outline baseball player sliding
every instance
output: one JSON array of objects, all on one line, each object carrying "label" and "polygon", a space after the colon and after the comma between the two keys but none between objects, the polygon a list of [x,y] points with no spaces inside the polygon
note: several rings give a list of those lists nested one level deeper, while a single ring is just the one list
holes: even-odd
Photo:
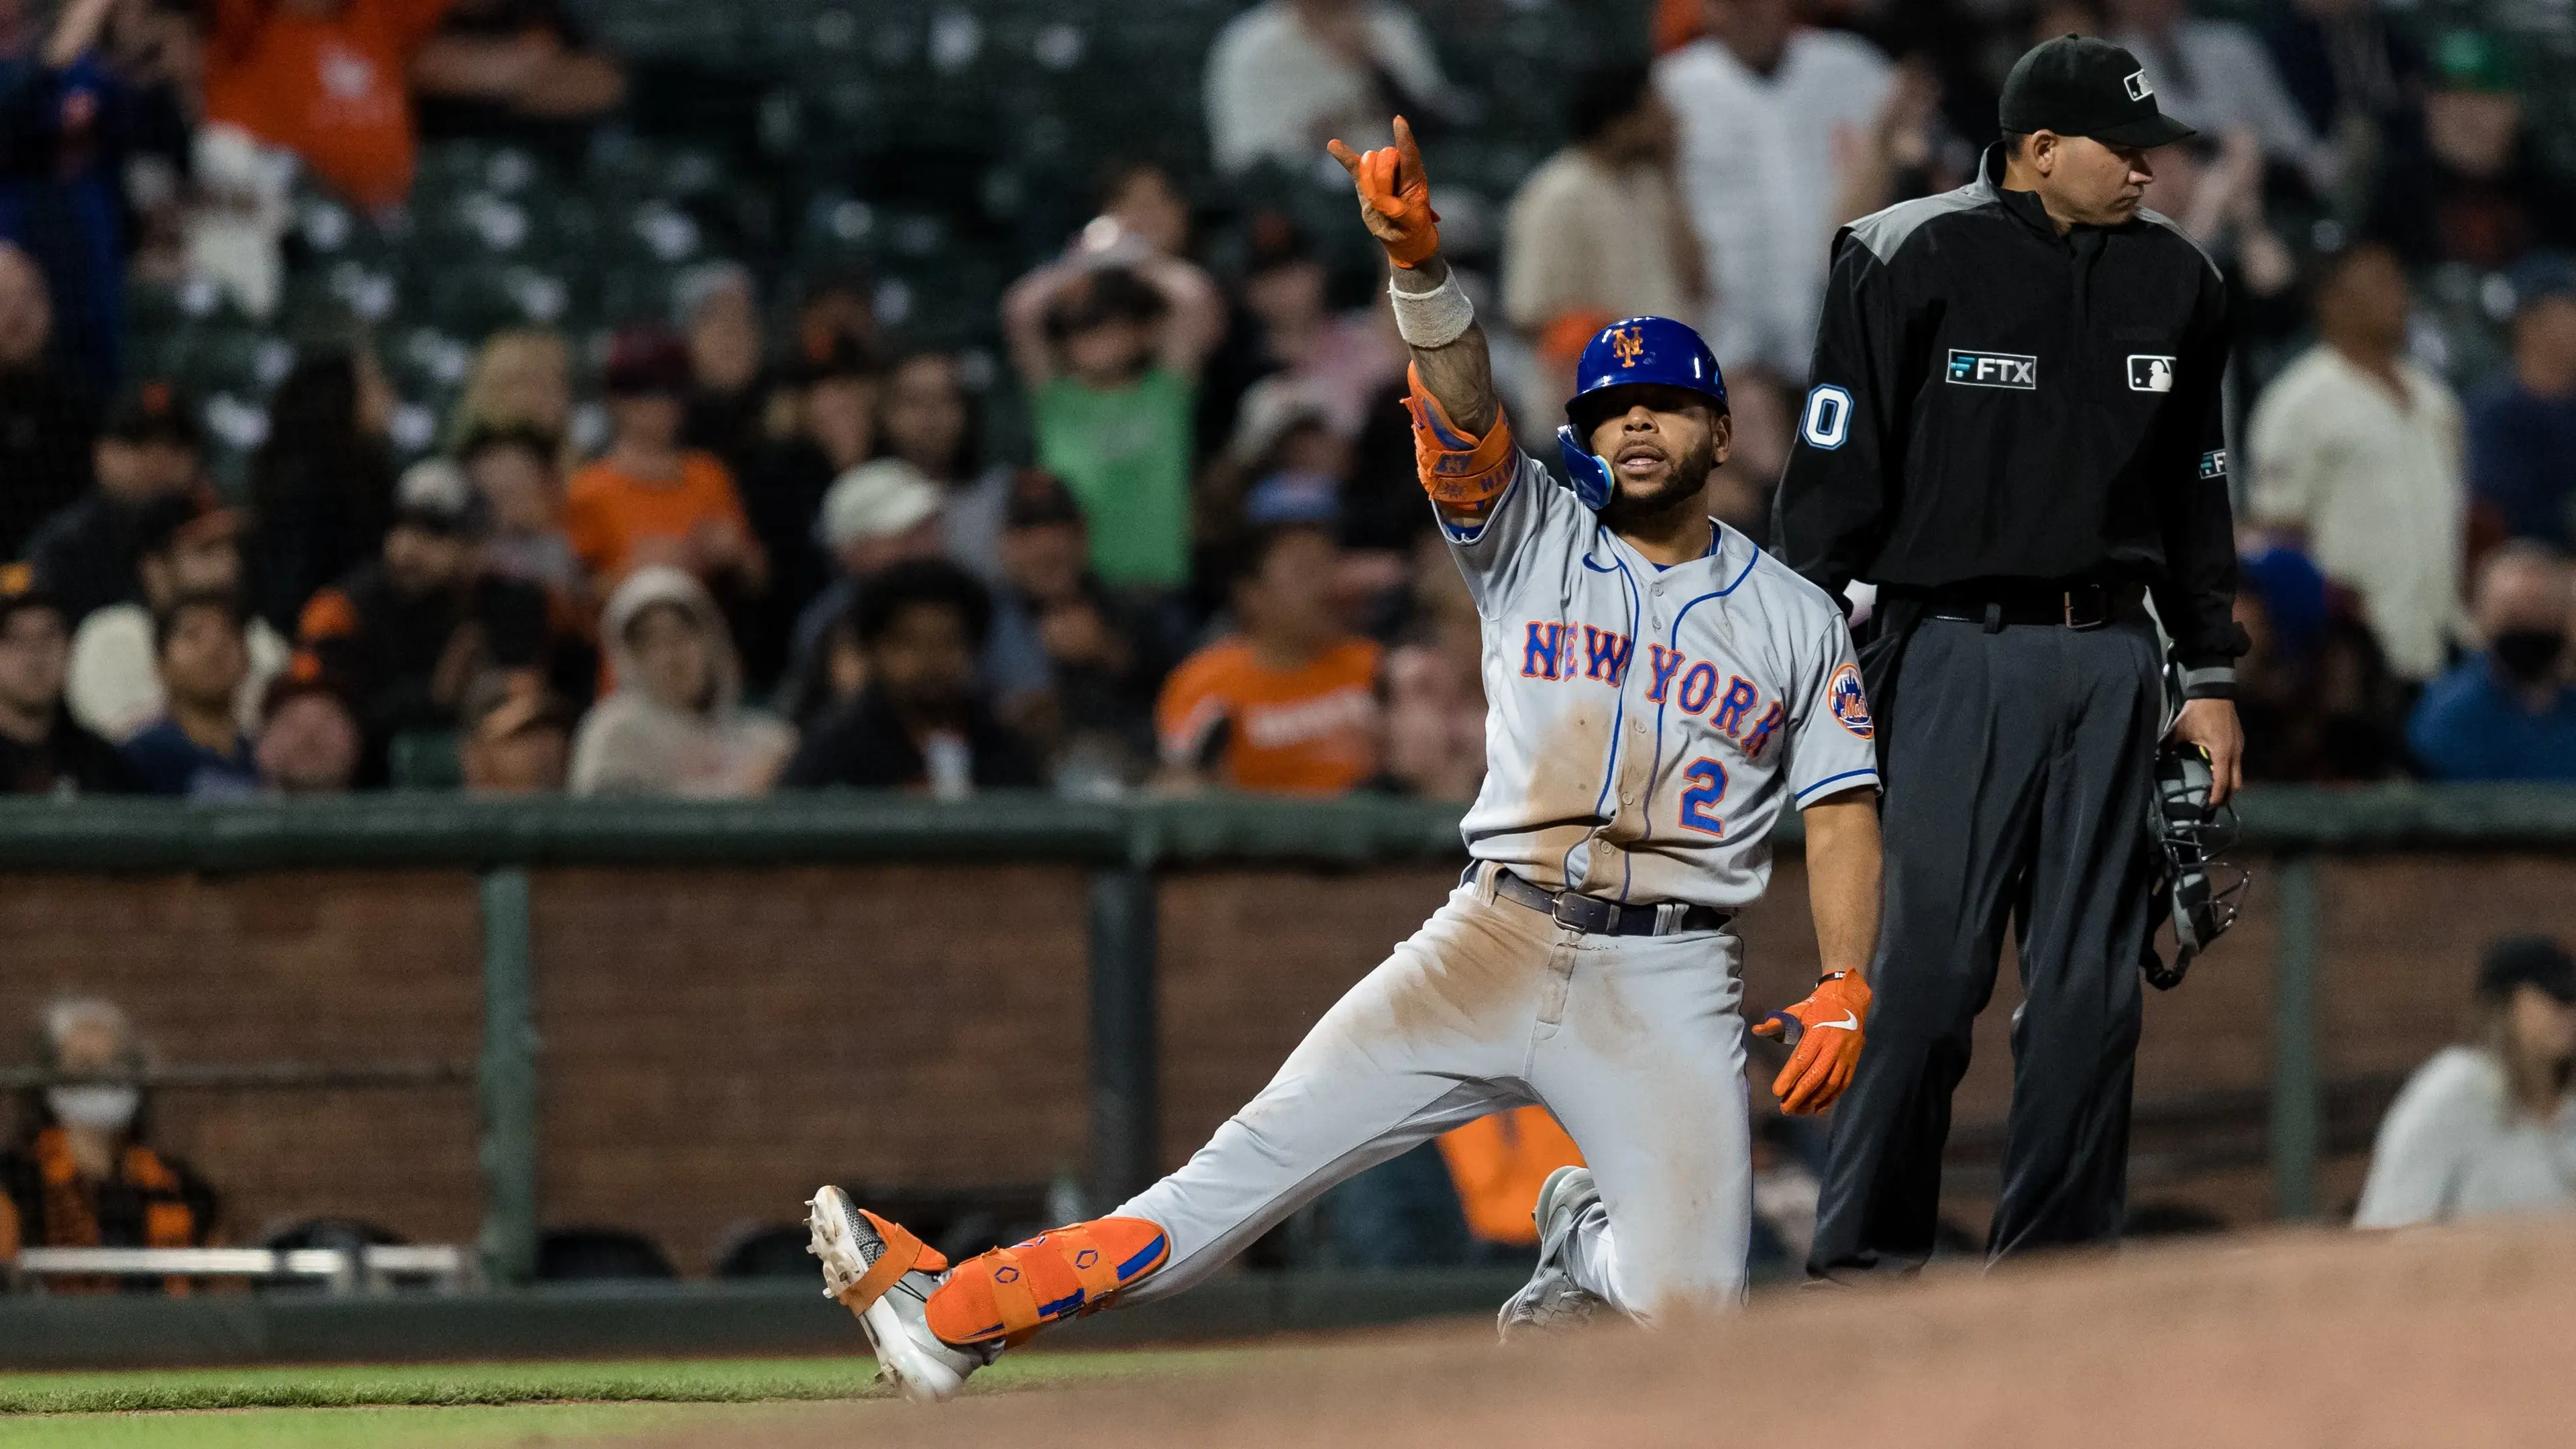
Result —
[{"label": "baseball player sliding", "polygon": [[1826,974],[1813,995],[1760,1029],[1798,1025],[1800,1041],[1772,1087],[1787,1112],[1819,1112],[1842,1091],[1860,1054],[1881,885],[1872,725],[1841,611],[1826,595],[1709,517],[1702,493],[1731,441],[1725,386],[1707,346],[1680,322],[1641,317],[1606,328],[1586,350],[1562,445],[1573,491],[1515,448],[1470,304],[1444,262],[1419,151],[1401,118],[1392,149],[1330,148],[1355,179],[1365,223],[1393,260],[1392,306],[1413,359],[1411,399],[1420,475],[1482,616],[1489,770],[1463,830],[1474,864],[1432,919],[1324,1015],[1267,1086],[1182,1167],[1115,1211],[952,1266],[905,1229],[823,1186],[808,1205],[828,1292],[857,1313],[887,1378],[912,1399],[943,1399],[1007,1347],[1073,1314],[1179,1294],[1330,1186],[1485,1113],[1536,1102],[1554,1111],[1591,1164],[1552,1175],[1538,1200],[1539,1266],[1501,1313],[1502,1330],[1577,1320],[1614,1307],[1640,1320],[1731,1305],[1743,1293],[1751,1211],[1744,1029],[1732,914],[1765,888],[1772,826],[1792,806],[1805,811],[1812,904]]}]

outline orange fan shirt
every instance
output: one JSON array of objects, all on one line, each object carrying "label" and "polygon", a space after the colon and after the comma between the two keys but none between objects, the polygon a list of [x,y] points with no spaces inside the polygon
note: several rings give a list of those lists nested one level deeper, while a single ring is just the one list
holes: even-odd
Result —
[{"label": "orange fan shirt", "polygon": [[612,586],[640,561],[637,552],[661,544],[676,544],[706,521],[730,521],[747,533],[749,525],[729,470],[711,454],[683,452],[681,478],[674,483],[631,478],[604,460],[580,469],[567,481],[562,526],[577,560],[604,589]]},{"label": "orange fan shirt", "polygon": [[399,205],[411,190],[417,160],[408,75],[413,58],[437,27],[451,0],[347,0],[340,12],[323,19],[288,14],[271,0],[216,0],[205,64],[205,107],[208,120],[237,126],[268,143],[293,150],[321,179],[371,211]]},{"label": "orange fan shirt", "polygon": [[1299,669],[1281,671],[1263,664],[1248,641],[1231,637],[1205,647],[1183,662],[1168,679],[1157,707],[1157,728],[1163,760],[1178,766],[1207,766],[1213,753],[1216,779],[1244,791],[1296,794],[1335,794],[1350,791],[1376,772],[1380,713],[1376,692],[1381,650],[1373,642],[1354,638],[1333,646]]},{"label": "orange fan shirt", "polygon": [[1546,1177],[1559,1167],[1583,1165],[1583,1159],[1573,1140],[1545,1107],[1529,1106],[1488,1115],[1435,1139],[1453,1180],[1470,1234],[1481,1241],[1534,1246],[1538,1235],[1531,1215]]}]

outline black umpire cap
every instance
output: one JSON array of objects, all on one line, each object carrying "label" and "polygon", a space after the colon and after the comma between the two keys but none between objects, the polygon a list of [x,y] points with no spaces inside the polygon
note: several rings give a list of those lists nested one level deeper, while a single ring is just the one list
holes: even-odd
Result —
[{"label": "black umpire cap", "polygon": [[2088,137],[2111,145],[2157,147],[2192,136],[2195,132],[2161,113],[2141,63],[2130,51],[2102,39],[2068,34],[2034,47],[2019,59],[2006,80],[1999,107],[2001,128],[2007,135],[2025,135],[2044,130],[2063,136]]}]

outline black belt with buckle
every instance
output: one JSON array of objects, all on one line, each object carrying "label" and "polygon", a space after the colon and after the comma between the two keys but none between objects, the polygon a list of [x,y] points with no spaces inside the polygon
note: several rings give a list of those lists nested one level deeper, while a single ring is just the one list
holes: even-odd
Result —
[{"label": "black belt with buckle", "polygon": [[[1551,892],[1499,866],[1495,868],[1496,896],[1548,916],[1558,923],[1588,934],[1627,936],[1657,936],[1716,931],[1730,924],[1734,911],[1702,905],[1618,903],[1570,891]],[[1478,867],[1471,865],[1461,883],[1472,882]]]},{"label": "black belt with buckle", "polygon": [[2008,625],[2040,625],[2082,630],[2099,629],[2142,608],[2144,587],[2132,582],[2032,582],[2028,584],[1992,584],[1926,591],[1915,595],[1923,604],[1925,617],[1981,624],[1990,633]]}]

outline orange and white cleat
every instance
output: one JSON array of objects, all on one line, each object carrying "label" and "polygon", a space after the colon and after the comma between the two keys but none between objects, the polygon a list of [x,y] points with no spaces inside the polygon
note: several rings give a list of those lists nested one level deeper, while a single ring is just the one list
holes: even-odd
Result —
[{"label": "orange and white cleat", "polygon": [[1169,1237],[1160,1226],[1139,1218],[1106,1217],[1055,1229],[1010,1247],[994,1249],[962,1263],[946,1274],[927,1304],[926,1321],[933,1334],[948,1344],[1015,1346],[1043,1326],[1101,1309],[1117,1294],[1163,1265],[1169,1254]]},{"label": "orange and white cleat", "polygon": [[826,1184],[809,1201],[810,1252],[820,1260],[828,1295],[853,1310],[876,1355],[880,1378],[915,1403],[939,1402],[958,1393],[971,1375],[1000,1355],[1001,1344],[958,1346],[942,1341],[927,1325],[927,1306],[948,1267],[945,1257],[900,1226],[857,1208],[840,1188]]}]

